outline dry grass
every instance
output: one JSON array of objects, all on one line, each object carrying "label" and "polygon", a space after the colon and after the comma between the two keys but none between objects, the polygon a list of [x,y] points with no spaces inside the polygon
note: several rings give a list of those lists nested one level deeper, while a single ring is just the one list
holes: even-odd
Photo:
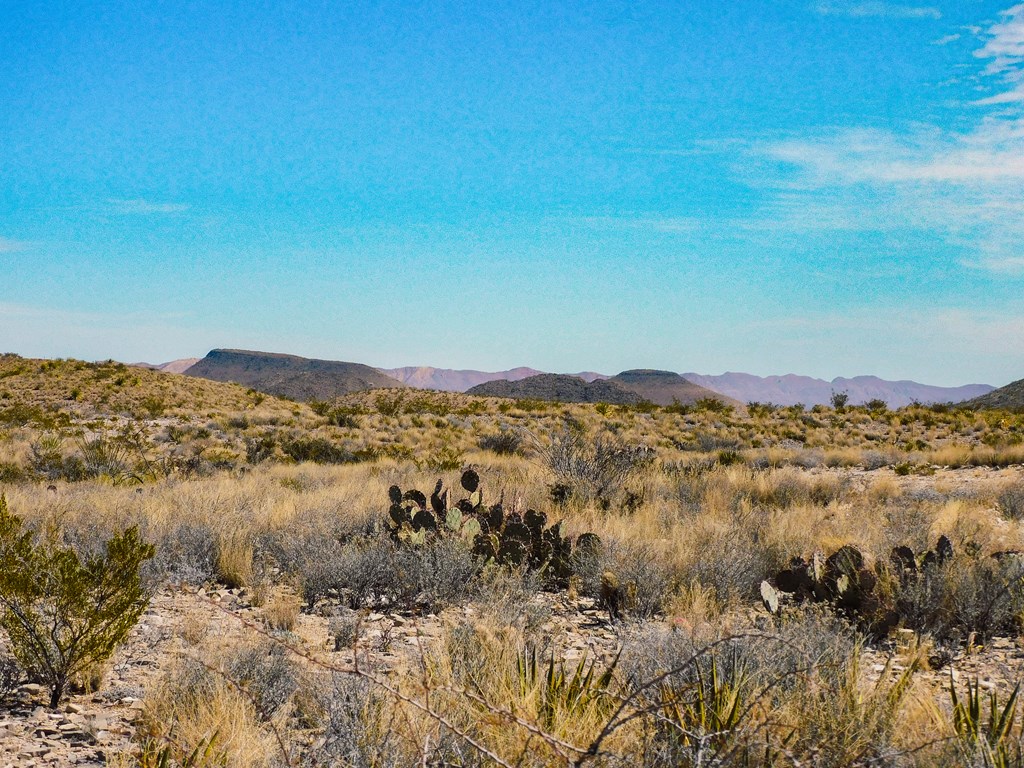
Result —
[{"label": "dry grass", "polygon": [[143,739],[171,746],[171,754],[177,761],[195,753],[208,755],[201,765],[221,765],[227,768],[258,768],[272,765],[280,750],[272,735],[263,727],[251,702],[234,682],[201,668],[197,671],[191,660],[170,672],[161,686],[147,697],[139,736]]},{"label": "dry grass", "polygon": [[218,579],[229,588],[243,588],[249,586],[253,583],[254,568],[254,547],[251,537],[245,529],[234,528],[231,532],[221,533],[217,540],[216,559],[216,574]]},{"label": "dry grass", "polygon": [[277,630],[290,631],[295,628],[300,612],[302,603],[301,598],[293,594],[285,593],[278,593],[266,605],[263,610],[264,621],[270,629]]}]

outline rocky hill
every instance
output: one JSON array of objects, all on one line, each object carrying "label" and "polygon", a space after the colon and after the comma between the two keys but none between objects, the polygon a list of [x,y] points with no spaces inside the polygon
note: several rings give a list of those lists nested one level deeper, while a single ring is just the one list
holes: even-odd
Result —
[{"label": "rocky hill", "polygon": [[1024,409],[1024,378],[968,401],[966,405],[977,408],[1009,409],[1013,410]]},{"label": "rocky hill", "polygon": [[740,404],[712,390],[694,383],[674,372],[644,369],[625,371],[607,380],[635,393],[644,399],[659,405],[670,405],[676,402],[689,405],[701,399],[712,398],[734,405]]},{"label": "rocky hill", "polygon": [[185,371],[186,375],[219,381],[234,382],[269,394],[305,401],[316,399],[324,400],[362,390],[403,387],[402,383],[366,365],[348,362],[311,359],[290,355],[242,350],[216,349]]},{"label": "rocky hill", "polygon": [[[465,392],[477,385],[497,380],[517,381],[544,373],[543,371],[527,367],[520,367],[504,371],[491,372],[438,368],[426,366],[413,366],[390,369],[379,369],[382,373],[410,386],[417,388],[456,392]],[[575,374],[569,374],[588,382],[609,378],[605,375],[593,372],[583,372]]]},{"label": "rocky hill", "polygon": [[25,358],[12,354],[0,355],[0,423],[19,423],[27,419],[41,420],[43,415],[64,413],[81,417],[124,414],[140,418],[199,413],[229,413],[252,410],[258,406],[262,415],[289,414],[295,405],[272,397],[257,396],[238,385],[167,373],[145,368],[130,366],[116,361],[90,362],[70,359],[48,360]]},{"label": "rocky hill", "polygon": [[467,393],[471,395],[544,400],[563,402],[629,404],[639,403],[644,397],[610,380],[599,380],[588,382],[575,376],[564,374],[541,374],[517,381],[499,380],[484,383],[471,388]]}]

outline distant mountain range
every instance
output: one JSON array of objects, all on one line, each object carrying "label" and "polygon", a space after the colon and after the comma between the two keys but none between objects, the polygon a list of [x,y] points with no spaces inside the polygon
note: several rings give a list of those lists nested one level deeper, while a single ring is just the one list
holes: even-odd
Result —
[{"label": "distant mountain range", "polygon": [[381,373],[374,368],[357,363],[311,359],[290,355],[242,350],[216,349],[184,371],[188,375],[219,381],[231,381],[270,394],[300,400],[327,399],[367,389],[405,387],[402,383]]},{"label": "distant mountain range", "polygon": [[779,405],[791,405],[802,403],[808,406],[831,403],[832,392],[849,394],[849,404],[860,404],[876,399],[884,400],[890,407],[900,407],[913,403],[958,402],[982,396],[992,391],[994,387],[982,384],[973,384],[957,387],[941,387],[922,384],[911,381],[887,381],[874,376],[840,377],[831,381],[792,374],[781,376],[760,377],[750,374],[729,372],[718,376],[710,376],[691,373],[682,374],[686,379],[745,403],[753,401],[773,403]]},{"label": "distant mountain range", "polygon": [[183,358],[185,359],[176,360],[161,364],[153,364],[142,362],[130,364],[133,366],[168,373],[183,373],[198,362],[200,358]]},{"label": "distant mountain range", "polygon": [[[158,365],[142,363],[138,366],[174,373],[184,373],[222,381],[234,381],[264,391],[298,399],[325,398],[369,388],[401,386],[499,396],[542,398],[540,394],[514,394],[521,392],[557,392],[559,399],[629,403],[633,395],[666,405],[674,398],[685,403],[706,395],[743,403],[755,401],[787,405],[802,403],[808,406],[830,403],[833,392],[846,392],[852,405],[880,398],[893,408],[915,403],[976,401],[981,407],[990,402],[1016,402],[1016,383],[1003,388],[1009,392],[997,396],[990,385],[973,384],[957,387],[938,387],[910,381],[888,381],[871,375],[827,380],[793,374],[763,377],[733,372],[715,376],[692,373],[677,374],[661,371],[627,371],[613,377],[598,373],[550,374],[529,367],[493,372],[415,366],[389,369],[377,369],[356,363],[307,359],[295,356],[235,350],[214,350],[204,359],[188,358]],[[591,384],[611,380],[626,393],[601,387],[579,388],[576,382]],[[542,375],[561,377],[528,381]],[[525,388],[508,386],[526,380]],[[495,386],[479,388],[492,382]]]}]

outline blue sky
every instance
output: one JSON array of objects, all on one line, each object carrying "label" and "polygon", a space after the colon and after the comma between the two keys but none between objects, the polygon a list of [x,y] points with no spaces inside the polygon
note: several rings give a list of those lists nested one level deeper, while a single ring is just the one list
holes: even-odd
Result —
[{"label": "blue sky", "polygon": [[230,345],[393,366],[411,364],[499,369],[520,365],[563,371],[657,367],[680,371],[876,375],[945,384],[1009,382],[1024,375],[1024,6],[1005,2],[736,2],[476,3],[159,2],[50,4],[0,1],[0,349],[27,355],[162,361]]}]

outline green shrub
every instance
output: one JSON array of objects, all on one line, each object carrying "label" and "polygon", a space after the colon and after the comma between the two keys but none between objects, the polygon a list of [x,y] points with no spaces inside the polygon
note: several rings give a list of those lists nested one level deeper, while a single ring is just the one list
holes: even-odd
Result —
[{"label": "green shrub", "polygon": [[405,396],[404,391],[398,390],[393,395],[383,391],[375,397],[374,402],[377,411],[383,416],[390,417],[397,417],[401,412]]},{"label": "green shrub", "polygon": [[453,446],[445,445],[426,458],[422,461],[417,461],[417,466],[422,467],[435,472],[444,472],[455,471],[461,468],[464,463],[464,457],[461,451]]},{"label": "green shrub", "polygon": [[148,605],[150,597],[141,584],[140,569],[143,562],[154,555],[154,548],[140,539],[137,528],[132,527],[107,541],[105,554],[89,556],[83,562],[73,550],[59,546],[52,538],[35,543],[33,533],[23,530],[22,520],[8,511],[6,499],[0,496],[0,624],[9,636],[14,656],[34,677],[50,688],[50,707],[56,707],[70,682],[109,657],[132,629]]},{"label": "green shrub", "polygon": [[697,412],[706,412],[717,413],[727,415],[733,411],[733,407],[714,397],[706,397],[695,400],[694,407]]},{"label": "green shrub", "polygon": [[984,709],[980,681],[975,677],[973,684],[969,677],[966,682],[966,695],[962,700],[957,694],[953,679],[951,677],[949,689],[953,714],[953,723],[959,749],[966,765],[1019,766],[1024,760],[1020,740],[1014,737],[1015,723],[1017,716],[1017,700],[1020,689],[1019,681],[1005,703],[1000,703],[998,693],[992,689],[988,694],[988,718],[984,718]]},{"label": "green shrub", "polygon": [[846,392],[837,392],[833,391],[831,394],[830,401],[834,410],[838,412],[843,412],[843,411],[849,402],[849,394]]},{"label": "green shrub", "polygon": [[0,461],[0,483],[16,483],[28,479],[29,474],[16,463],[12,462]]}]

